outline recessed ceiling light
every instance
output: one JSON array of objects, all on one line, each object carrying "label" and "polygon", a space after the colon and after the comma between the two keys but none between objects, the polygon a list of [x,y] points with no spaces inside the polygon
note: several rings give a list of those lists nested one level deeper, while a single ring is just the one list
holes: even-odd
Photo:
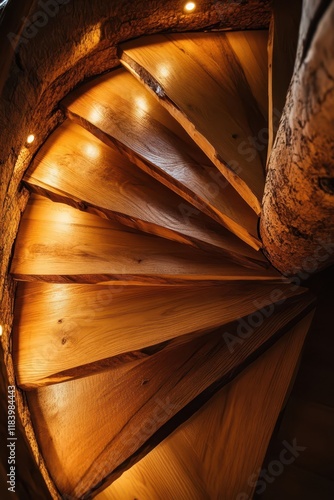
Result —
[{"label": "recessed ceiling light", "polygon": [[195,10],[196,6],[197,5],[193,2],[187,2],[184,7],[185,11],[187,12],[191,12]]},{"label": "recessed ceiling light", "polygon": [[29,145],[33,143],[35,139],[35,136],[32,134],[30,134],[27,138],[26,143]]}]

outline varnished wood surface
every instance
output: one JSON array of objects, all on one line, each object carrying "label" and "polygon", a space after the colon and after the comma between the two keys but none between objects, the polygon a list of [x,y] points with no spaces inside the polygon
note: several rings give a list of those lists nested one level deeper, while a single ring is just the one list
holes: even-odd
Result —
[{"label": "varnished wood surface", "polygon": [[165,440],[106,489],[97,496],[97,500],[132,500],[136,498],[162,500],[173,500],[177,498],[184,500],[241,499],[251,498],[269,441],[296,366],[303,343],[311,321],[312,312],[270,349],[247,368],[232,382],[217,393],[209,402]]},{"label": "varnished wood surface", "polygon": [[84,366],[94,362],[97,366],[100,361],[160,343],[182,335],[209,330],[228,323],[253,312],[265,305],[303,293],[304,289],[297,289],[287,284],[246,283],[241,284],[228,284],[211,287],[207,286],[185,287],[130,287],[33,283],[19,283],[15,306],[16,318],[13,337],[14,342],[13,351],[18,384],[26,389],[55,382],[61,373],[61,380],[81,375]]},{"label": "varnished wood surface", "polygon": [[[63,493],[79,498],[87,495],[105,480],[112,480],[139,456],[145,453],[173,430],[188,414],[181,409],[210,386],[213,391],[220,387],[211,385],[228,373],[235,376],[234,368],[289,321],[303,306],[297,305],[280,308],[280,312],[265,320],[259,328],[232,353],[229,352],[219,332],[195,339],[179,348],[163,351],[143,360],[91,377],[39,389],[28,394],[30,408],[36,425],[38,438],[46,460],[58,487]],[[242,391],[237,379],[208,406],[211,410],[201,410],[202,418],[194,417],[186,426],[186,433],[176,446],[184,457],[188,473],[182,478],[185,471],[178,468],[178,460],[165,464],[164,468],[169,477],[171,498],[180,498],[180,492],[190,495],[202,481],[208,496],[225,484],[226,491],[238,492],[237,487],[246,483],[249,474],[259,466],[279,410],[306,332],[304,320],[303,327],[297,326],[291,334],[286,334],[268,353],[264,354],[242,375]],[[132,486],[123,498],[156,498],[139,490],[135,496],[129,497],[138,486],[136,472],[142,466],[140,461],[135,468]],[[149,489],[155,466],[150,472],[144,466],[142,479]],[[241,453],[241,449],[249,441],[253,442],[252,453]],[[180,420],[172,421],[168,429],[161,426],[172,418],[177,412]],[[164,491],[157,481],[157,498],[163,498]],[[162,465],[166,458],[163,453],[155,463]],[[230,474],[222,476],[221,461]],[[159,453],[160,445],[153,453]],[[85,408],[81,413],[76,408]],[[207,449],[205,442],[211,443]],[[220,498],[215,494],[210,498]],[[192,456],[191,449],[197,457]]]},{"label": "varnished wood surface", "polygon": [[[281,328],[285,328],[290,320],[306,306],[306,302],[278,308],[278,313],[265,320],[262,325],[254,330],[253,335],[230,353],[222,337],[222,331],[200,337],[181,346],[159,352],[146,359],[86,378],[39,389],[29,394],[29,404],[38,429],[38,437],[46,459],[56,483],[62,492],[80,499],[110,475],[109,479],[117,477],[117,466],[124,470],[127,459],[132,457],[144,444],[146,453],[155,441],[150,442],[151,437],[159,432],[161,427],[197,396],[227,374],[236,375],[235,369],[246,360],[249,355]],[[229,415],[228,419],[237,421],[241,417],[232,405],[226,404],[223,411]],[[245,393],[248,405],[253,395],[261,392],[257,384],[251,385]],[[269,369],[269,377],[261,381],[264,394],[268,389],[269,381],[273,384],[270,371],[277,368],[274,363]],[[283,364],[286,370],[285,376],[289,378],[289,355]],[[172,423],[168,433],[177,425],[177,421]],[[85,408],[84,412],[78,412],[76,408]],[[160,440],[166,431],[162,427]],[[252,458],[248,461],[253,464],[253,454],[249,454]],[[230,325],[231,331],[235,333],[235,328]],[[191,467],[192,459],[190,454],[189,461]],[[292,346],[291,336],[287,334]],[[276,380],[274,385],[282,383]],[[285,350],[289,345],[285,342]],[[204,438],[200,445],[204,446]],[[279,357],[283,362],[281,353]]]},{"label": "varnished wood surface", "polygon": [[231,280],[277,280],[281,277],[273,268],[266,270],[262,268],[255,270],[237,264],[227,257],[211,255],[184,245],[153,236],[136,232],[113,221],[100,218],[91,214],[79,211],[67,205],[56,203],[36,195],[31,197],[22,219],[12,262],[11,272],[15,279],[26,281],[42,281],[58,283],[72,282],[77,283],[140,284],[179,284],[197,281],[215,282]]},{"label": "varnished wood surface", "polygon": [[95,213],[104,217],[110,218],[137,229],[205,249],[216,249],[260,260],[265,260],[259,253],[254,251],[227,230],[192,206],[131,163],[123,155],[107,146],[80,126],[66,121],[48,139],[38,154],[25,179],[31,189],[56,201],[67,203],[77,208]]},{"label": "varnished wood surface", "polygon": [[215,33],[199,33],[156,35],[128,42],[122,45],[121,59],[124,65],[129,69],[145,84],[176,119],[226,177],[249,205],[259,214],[260,210],[264,184],[264,169],[266,157],[266,144],[268,137],[266,122],[267,110],[267,31],[249,31],[247,32]]},{"label": "varnished wood surface", "polygon": [[105,142],[120,149],[131,161],[187,200],[199,209],[224,225],[253,247],[258,248],[260,243],[257,234],[257,217],[249,207],[210,161],[187,135],[182,128],[136,79],[124,69],[118,69],[93,81],[89,84],[71,94],[64,103],[72,120],[78,121]]}]

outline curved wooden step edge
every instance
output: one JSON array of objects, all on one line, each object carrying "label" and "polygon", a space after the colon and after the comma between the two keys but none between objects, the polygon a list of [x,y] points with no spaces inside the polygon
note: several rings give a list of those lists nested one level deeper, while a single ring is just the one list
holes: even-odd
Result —
[{"label": "curved wooden step edge", "polygon": [[[76,498],[87,498],[113,481],[126,469],[151,450],[208,401],[217,391],[230,382],[250,364],[262,357],[269,348],[287,334],[286,349],[290,352],[290,328],[298,329],[300,324],[314,308],[313,298],[307,297],[292,305],[279,306],[271,318],[265,318],[247,339],[241,339],[237,331],[228,326],[229,333],[243,341],[233,349],[227,346],[222,330],[182,345],[181,349],[176,347],[160,351],[134,365],[130,364],[118,374],[113,370],[98,374],[91,378],[68,381],[63,384],[41,388],[28,394],[40,442],[50,469],[60,490],[66,495],[72,495]],[[99,417],[107,412],[110,422],[117,422],[116,413],[121,411],[125,423],[110,424],[108,430],[104,427],[103,431],[95,427]],[[74,408],[80,407],[83,399],[94,403],[89,417],[87,412],[84,423]],[[65,451],[72,442],[80,442],[80,449],[74,449],[70,458]],[[94,452],[86,438],[94,433]],[[152,412],[155,407],[158,413],[153,425],[146,426],[153,419]],[[61,394],[61,412],[57,411],[57,394]],[[64,457],[61,464],[51,457],[55,454]],[[158,410],[153,403],[157,401],[162,403]],[[129,401],[129,394],[136,394],[135,398]],[[164,407],[163,402],[168,403],[168,412]],[[53,445],[51,450],[48,444],[51,438]],[[303,328],[302,341],[307,330]],[[303,342],[298,347],[298,354]],[[99,399],[94,397],[99,392]],[[64,429],[60,435],[59,428]]]}]

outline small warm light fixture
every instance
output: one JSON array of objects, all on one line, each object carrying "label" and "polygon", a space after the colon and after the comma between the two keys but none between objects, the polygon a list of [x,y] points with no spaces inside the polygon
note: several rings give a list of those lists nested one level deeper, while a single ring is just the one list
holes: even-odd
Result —
[{"label": "small warm light fixture", "polygon": [[1,324],[0,326],[0,336],[2,336],[3,330],[3,328]]},{"label": "small warm light fixture", "polygon": [[34,142],[35,138],[36,137],[32,134],[30,134],[27,138],[26,142],[29,146],[30,145]]},{"label": "small warm light fixture", "polygon": [[189,13],[194,11],[196,7],[196,4],[193,2],[187,2],[184,7],[184,10]]}]

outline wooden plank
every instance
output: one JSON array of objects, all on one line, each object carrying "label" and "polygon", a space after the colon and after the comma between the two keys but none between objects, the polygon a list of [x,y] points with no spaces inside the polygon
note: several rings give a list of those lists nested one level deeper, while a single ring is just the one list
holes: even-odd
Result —
[{"label": "wooden plank", "polygon": [[256,213],[260,214],[264,183],[264,173],[267,139],[267,31],[249,31],[248,32],[202,33],[155,35],[126,43],[121,46],[121,62],[151,90],[161,103],[178,121]]},{"label": "wooden plank", "polygon": [[128,161],[123,155],[107,146],[81,127],[69,122],[65,123],[54,132],[42,147],[25,179],[31,189],[56,201],[70,204],[76,208],[115,220],[131,227],[163,237],[205,249],[225,251],[259,260],[264,259],[219,224],[209,218]]},{"label": "wooden plank", "polygon": [[228,323],[261,308],[261,304],[267,305],[303,293],[303,290],[286,284],[256,284],[246,282],[242,284],[226,284],[213,287],[207,286],[185,287],[112,287],[108,286],[31,283],[19,283],[16,301],[16,320],[14,328],[14,343],[13,352],[18,384],[25,389],[54,382],[61,372],[63,378],[72,378],[81,373],[84,366],[94,362],[98,368],[98,362],[163,342],[182,335],[206,331]]},{"label": "wooden plank", "polygon": [[[42,388],[27,394],[39,442],[49,468],[61,493],[78,498],[89,498],[96,488],[101,488],[104,481],[112,481],[136,460],[144,455],[169,434],[223,385],[236,376],[253,353],[259,354],[258,348],[274,340],[273,336],[282,334],[288,327],[289,320],[301,314],[307,303],[312,307],[308,300],[281,307],[258,327],[253,330],[253,334],[232,352],[227,348],[221,330],[169,350],[164,350],[135,364],[124,365],[116,369],[82,379]],[[252,366],[257,366],[255,372],[251,369],[243,384],[243,392],[234,392],[232,384],[214,407],[221,410],[219,422],[224,424],[217,436],[220,454],[224,445],[224,435],[230,425],[234,429],[233,436],[227,446],[237,441],[244,446],[246,431],[242,425],[246,419],[245,425],[254,441],[254,454],[238,453],[238,460],[231,460],[235,453],[230,450],[229,459],[237,471],[243,456],[246,463],[254,464],[254,456],[258,458],[267,443],[291,373],[291,365],[300,351],[305,330],[302,334],[288,334],[275,344],[273,356],[262,355]],[[197,446],[205,459],[204,442],[208,438],[214,449],[216,421],[212,428],[212,416],[202,428],[204,435],[198,436]],[[202,469],[208,476],[210,468],[221,476],[220,462],[206,456]],[[263,431],[260,444],[255,445],[258,434],[252,435],[254,429]],[[190,425],[189,432],[192,440],[197,431]],[[149,495],[140,495],[139,498],[156,498]],[[77,408],[83,407],[86,411],[78,413]],[[145,480],[151,477],[144,471]],[[230,332],[237,333],[229,324]],[[240,431],[242,439],[236,437]],[[178,494],[171,498],[181,498]],[[190,459],[189,468],[193,465]]]},{"label": "wooden plank", "polygon": [[185,284],[191,282],[210,282],[246,280],[277,280],[282,277],[272,268],[268,270],[261,268],[255,270],[238,265],[226,257],[210,255],[194,248],[150,235],[134,232],[119,224],[75,209],[66,205],[52,202],[42,197],[34,196],[30,200],[21,222],[11,267],[11,272],[15,279],[26,281],[41,281],[57,283],[93,283],[153,285],[162,284]]},{"label": "wooden plank", "polygon": [[131,161],[202,211],[229,229],[254,248],[260,247],[257,232],[257,217],[229,183],[189,137],[182,128],[169,114],[133,76],[121,68],[97,79],[71,94],[64,102],[70,118],[79,122],[107,144],[120,149]]},{"label": "wooden plank", "polygon": [[145,457],[128,470],[109,487],[95,497],[99,500],[131,500],[135,498],[154,498],[158,500],[175,498],[226,499],[246,499],[251,498],[258,474],[272,433],[299,356],[311,320],[312,312],[270,349],[247,368],[231,383],[222,389],[201,409]]}]

